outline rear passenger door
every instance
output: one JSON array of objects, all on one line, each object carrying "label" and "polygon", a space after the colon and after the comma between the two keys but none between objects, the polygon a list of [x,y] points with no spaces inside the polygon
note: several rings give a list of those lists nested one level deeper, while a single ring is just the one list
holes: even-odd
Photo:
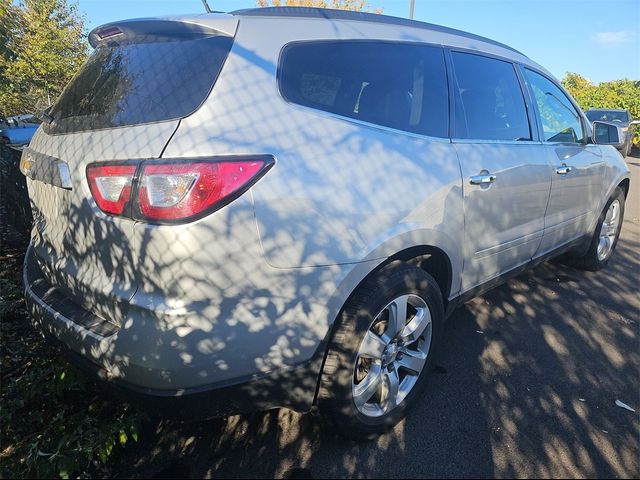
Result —
[{"label": "rear passenger door", "polygon": [[542,74],[523,67],[524,76],[535,102],[534,107],[546,155],[553,170],[551,192],[545,220],[545,233],[538,253],[542,255],[585,234],[597,213],[595,209],[603,192],[604,165],[599,146],[587,143],[587,133],[581,114],[570,99],[554,81]]},{"label": "rear passenger door", "polygon": [[463,182],[465,226],[464,236],[465,254],[462,289],[467,290],[529,262],[540,244],[544,229],[544,217],[550,190],[551,170],[543,148],[535,139],[532,117],[528,111],[521,83],[515,66],[510,61],[459,51],[450,51],[455,112],[453,141],[459,158]]}]

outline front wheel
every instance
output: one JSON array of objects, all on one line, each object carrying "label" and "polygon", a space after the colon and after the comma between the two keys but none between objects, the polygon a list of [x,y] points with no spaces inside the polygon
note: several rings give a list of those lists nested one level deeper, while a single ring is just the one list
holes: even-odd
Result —
[{"label": "front wheel", "polygon": [[624,192],[621,187],[617,187],[606,204],[598,220],[588,251],[584,256],[577,258],[570,258],[570,264],[581,269],[595,271],[604,268],[609,261],[615,251],[621,230],[624,216],[625,198]]},{"label": "front wheel", "polygon": [[332,423],[346,436],[356,439],[370,439],[388,430],[404,417],[422,389],[431,366],[444,315],[441,293],[435,280],[423,270],[404,264],[385,268],[358,288],[343,310],[327,356],[322,374],[319,406]]}]

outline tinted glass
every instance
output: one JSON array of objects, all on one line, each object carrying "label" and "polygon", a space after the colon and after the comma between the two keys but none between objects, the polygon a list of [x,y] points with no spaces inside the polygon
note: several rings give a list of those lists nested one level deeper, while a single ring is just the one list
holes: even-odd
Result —
[{"label": "tinted glass", "polygon": [[618,130],[614,125],[601,124],[599,123],[595,125],[594,134],[596,143],[601,144],[619,144],[619,137]]},{"label": "tinted glass", "polygon": [[50,113],[55,121],[46,127],[49,133],[62,133],[115,127],[161,121],[182,117],[194,111],[208,94],[231,47],[232,39],[225,37],[201,37],[194,39],[181,39],[139,43],[110,44],[98,47],[66,88]]},{"label": "tinted glass", "polygon": [[584,139],[584,134],[580,117],[576,109],[562,90],[547,78],[531,70],[525,69],[526,75],[534,95],[537,105],[543,129],[544,142],[582,143]]},{"label": "tinted glass", "polygon": [[460,138],[494,140],[531,140],[531,135],[524,98],[514,67],[511,63],[477,55],[456,52],[452,52],[452,56],[461,107],[460,114],[456,115],[456,137]]},{"label": "tinted glass", "polygon": [[413,44],[399,44],[376,41],[332,41],[291,44],[284,50],[279,75],[280,90],[285,98],[294,103],[375,124],[421,134],[442,137],[448,137],[448,103],[447,82],[442,48]]},{"label": "tinted glass", "polygon": [[587,118],[592,122],[595,121],[618,122],[622,123],[626,123],[630,121],[629,117],[627,112],[613,111],[597,110],[591,110],[586,113]]}]

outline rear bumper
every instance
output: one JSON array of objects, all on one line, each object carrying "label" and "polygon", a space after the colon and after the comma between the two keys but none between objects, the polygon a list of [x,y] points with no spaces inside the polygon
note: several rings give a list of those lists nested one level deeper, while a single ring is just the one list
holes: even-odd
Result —
[{"label": "rear bumper", "polygon": [[[260,372],[235,378],[192,386],[184,385],[194,377],[190,370],[182,377],[181,372],[190,369],[179,370],[168,360],[165,366],[161,355],[154,355],[153,346],[160,341],[157,337],[149,336],[141,338],[145,331],[129,331],[96,316],[84,309],[48,283],[38,266],[30,247],[25,258],[24,275],[26,304],[34,324],[48,339],[58,346],[71,362],[123,398],[147,412],[175,418],[190,419],[205,418],[282,407],[304,412],[311,408],[317,385],[317,377],[323,357],[323,348],[308,362],[268,372]],[[150,387],[143,382],[151,378],[156,386],[164,375],[166,388]],[[130,312],[121,324],[126,325],[130,319]],[[135,350],[130,348],[131,341],[138,342]],[[123,350],[122,343],[129,346]]]},{"label": "rear bumper", "polygon": [[259,375],[230,382],[224,382],[200,387],[177,390],[161,390],[145,388],[110,377],[107,371],[71,349],[61,341],[49,334],[44,334],[48,341],[56,346],[70,362],[111,393],[150,415],[182,420],[198,420],[285,407],[300,412],[308,412],[312,406],[312,397],[306,396],[306,400],[300,401],[300,397],[290,394],[295,389],[299,389],[310,377],[311,365],[303,365],[295,369],[263,375]]}]

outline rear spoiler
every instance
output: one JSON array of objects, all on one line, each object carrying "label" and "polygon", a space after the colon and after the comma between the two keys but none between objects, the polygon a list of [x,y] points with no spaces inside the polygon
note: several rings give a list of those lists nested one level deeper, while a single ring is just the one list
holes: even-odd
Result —
[{"label": "rear spoiler", "polygon": [[[125,41],[167,41],[179,39],[194,39],[203,37],[220,35],[230,37],[235,37],[238,20],[230,15],[209,14],[205,16],[196,16],[187,18],[163,19],[145,18],[128,20],[110,23],[97,27],[90,32],[88,38],[90,45],[95,48],[101,43],[108,42],[119,43]],[[194,21],[202,17],[203,22]]]}]

